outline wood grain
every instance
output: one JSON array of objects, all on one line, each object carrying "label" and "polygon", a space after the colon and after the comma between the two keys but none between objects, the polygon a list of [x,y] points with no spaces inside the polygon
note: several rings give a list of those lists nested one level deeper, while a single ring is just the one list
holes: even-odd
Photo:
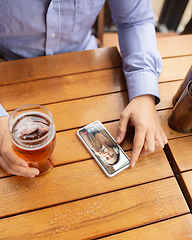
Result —
[{"label": "wood grain", "polygon": [[[74,130],[72,130],[63,132],[59,132],[57,135],[57,142],[55,150],[53,154],[53,156],[55,160],[56,165],[70,163],[87,159],[89,159],[92,157],[80,140],[77,135],[77,129]],[[129,128],[125,139],[121,145],[121,146],[125,152],[126,151],[132,149],[132,145],[133,135],[134,134],[133,129]],[[116,138],[117,127],[118,125],[118,120],[117,122],[113,122],[104,124],[104,125],[114,138]],[[64,158],[62,157],[65,156]]]},{"label": "wood grain", "polygon": [[107,95],[95,96],[88,98],[79,99],[71,101],[55,103],[46,105],[44,106],[52,113],[55,124],[56,130],[59,131],[75,128],[81,127],[96,120],[100,120],[101,122],[105,122],[119,119],[120,114],[127,104],[128,102],[128,97],[126,92],[121,92],[117,93],[113,93]]},{"label": "wood grain", "polygon": [[[74,130],[71,130],[62,132],[58,132],[56,135],[56,146],[53,153],[51,158],[53,159],[54,158],[55,165],[70,163],[87,159],[90,159],[91,157],[90,155],[83,145],[80,140],[77,136],[77,129]],[[132,147],[132,143],[134,131],[133,127],[128,127],[127,134],[121,146],[126,151],[131,149]],[[113,137],[116,138],[116,134],[119,121],[115,121],[117,122],[112,122],[104,124],[104,125]],[[5,173],[0,166],[0,177],[4,177],[10,175],[6,173]]]},{"label": "wood grain", "polygon": [[166,236],[166,240],[172,240],[191,239],[192,237],[192,218],[191,214],[186,214],[188,215],[181,216],[174,218],[161,222],[136,229],[124,232],[125,233],[116,234],[109,237],[103,238],[101,239],[106,240],[128,240],[126,239],[133,240],[139,239],[146,240],[150,240],[148,239],[156,240],[165,239],[165,235]]},{"label": "wood grain", "polygon": [[[93,197],[41,210],[25,214],[20,215],[6,219],[1,219],[0,224],[1,234],[0,239],[6,239],[14,236],[14,239],[46,239],[54,236],[55,239],[92,239],[145,225],[182,214],[189,213],[189,210],[176,181],[174,178],[172,178],[163,180],[130,188]],[[70,190],[76,192],[68,182],[66,186],[61,189],[60,193],[63,197],[68,195]],[[17,200],[18,205],[25,205],[26,199],[22,194],[22,199],[21,203]],[[39,199],[42,202],[46,201],[44,193],[43,195],[39,195]],[[46,194],[46,197],[55,197],[54,190],[51,194]],[[76,194],[82,191],[85,192],[85,185],[83,189],[79,188]],[[97,184],[101,188],[105,187],[104,185],[100,185],[99,178]],[[35,189],[29,189],[36,194]],[[90,179],[87,183],[88,186],[91,180],[91,175]],[[33,198],[32,193],[28,197]],[[65,174],[62,178],[65,179]],[[43,180],[40,184],[42,185]]]},{"label": "wood grain", "polygon": [[158,50],[160,51],[163,58],[167,58],[181,56],[188,55],[192,55],[192,44],[191,46],[192,38],[192,34],[188,34],[190,35],[183,35],[160,38],[157,38],[157,40]]},{"label": "wood grain", "polygon": [[10,85],[0,86],[0,101],[1,103],[7,111],[13,109],[26,104],[38,104],[42,105],[57,102],[67,101],[82,98],[116,92],[122,91],[126,91],[126,84],[122,70],[122,68],[116,68],[112,69],[109,69],[98,71],[73,75],[37,80],[26,82]]},{"label": "wood grain", "polygon": [[[44,106],[52,113],[57,131],[68,130],[68,129],[77,128],[85,125],[93,121],[98,120],[102,122],[115,121],[119,119],[121,113],[128,104],[128,99],[127,92],[119,92],[113,93],[107,95],[103,95],[95,96],[88,98],[78,99],[71,101],[62,102],[50,104]],[[169,91],[166,91],[166,98],[164,95],[164,99],[161,104],[156,105],[157,110],[166,107],[164,106],[170,107],[171,103],[172,96],[169,96]],[[163,117],[164,115],[164,120],[161,115],[162,122],[165,126],[166,131],[172,136],[173,132],[169,127],[167,123],[167,118],[171,112],[171,110],[169,111],[164,110]],[[166,87],[171,87],[180,83],[176,82],[174,83],[163,83],[167,85],[161,88],[163,89]],[[174,135],[179,136],[183,136],[175,132]],[[10,113],[12,111],[7,111]],[[187,135],[186,133],[182,135]]]},{"label": "wood grain", "polygon": [[[165,150],[168,149],[170,154],[166,156],[163,150],[158,151],[151,155],[140,157],[134,168],[129,168],[112,178],[107,178],[75,134],[79,128],[95,120],[101,120],[115,139],[120,114],[128,102],[125,79],[122,70],[121,58],[116,48],[106,48],[83,52],[62,54],[46,57],[0,63],[1,80],[0,87],[0,102],[10,113],[15,108],[27,103],[35,103],[44,105],[52,112],[57,132],[57,142],[55,150],[52,156],[55,161],[55,168],[46,175],[32,179],[7,175],[0,167],[0,194],[1,198],[0,211],[0,239],[78,239],[97,239],[105,237],[109,239],[181,239],[184,235],[188,240],[191,236],[192,223],[190,211],[186,199],[191,207],[191,170],[191,150],[192,132],[185,134],[178,133],[169,128],[167,119],[172,110],[172,98],[189,68],[192,58],[192,35],[181,36],[158,39],[158,47],[163,57],[163,70],[159,80],[159,85],[162,102],[156,106],[162,126],[169,140]],[[121,146],[129,157],[131,154],[134,129],[130,127],[126,139]],[[178,177],[180,187],[170,166],[170,155],[181,171],[185,171]]]},{"label": "wood grain", "polygon": [[[37,177],[33,179],[30,179],[22,177],[9,177],[0,179],[0,196],[2,196],[0,207],[0,217],[37,209],[49,206],[92,196],[107,192],[109,192],[136,185],[172,176],[174,175],[165,156],[162,150],[161,150],[148,157],[141,157],[134,168],[128,168],[112,178],[107,178],[95,161],[92,159],[56,167],[47,174],[41,177]],[[82,154],[81,158],[90,158],[90,156],[86,150],[87,149],[82,148]],[[58,159],[58,162],[63,160],[67,154],[62,152],[61,155],[62,159]],[[128,154],[130,156],[129,151]]]},{"label": "wood grain", "polygon": [[176,168],[176,172],[179,173],[192,169],[192,136],[190,136],[182,138],[182,141],[180,138],[176,139],[170,140],[168,144],[170,149],[171,154],[172,156],[170,157],[171,161],[174,165]]},{"label": "wood grain", "polygon": [[76,52],[61,54],[50,56],[45,56],[34,58],[3,62],[0,64],[1,80],[0,85],[3,85],[16,83],[29,81],[39,79],[49,78],[73,74],[78,73],[88,72],[118,67],[122,67],[122,61],[118,51],[116,47],[112,47],[110,48],[100,48],[96,50],[83,51],[76,53]]},{"label": "wood grain", "polygon": [[183,81],[173,81],[175,82],[170,82],[160,83],[159,85],[159,89],[160,93],[161,101],[156,107],[157,110],[163,109],[164,110],[169,108],[173,108],[172,99],[180,85],[180,83]]},{"label": "wood grain", "polygon": [[183,192],[186,198],[191,210],[192,210],[192,171],[188,171],[190,172],[181,173],[183,174],[179,175],[179,181],[183,190]]},{"label": "wood grain", "polygon": [[192,59],[192,55],[188,56],[182,56],[175,58],[167,58],[163,59],[163,65],[161,74],[158,80],[160,82],[170,81],[183,80],[187,73],[191,65]]},{"label": "wood grain", "polygon": [[[69,76],[60,77],[42,80],[33,81],[17,84],[2,86],[0,88],[0,102],[8,112],[9,111],[23,105],[28,104],[38,104],[42,105],[59,102],[68,101],[81,98],[118,92],[121,91],[127,91],[126,84],[121,67],[114,69],[105,70],[101,71],[97,71],[93,73],[86,73]],[[172,107],[172,98],[176,92],[180,85],[181,81],[174,82],[168,82],[160,83],[159,86],[160,91],[161,101],[157,106],[157,109],[164,109]]]}]

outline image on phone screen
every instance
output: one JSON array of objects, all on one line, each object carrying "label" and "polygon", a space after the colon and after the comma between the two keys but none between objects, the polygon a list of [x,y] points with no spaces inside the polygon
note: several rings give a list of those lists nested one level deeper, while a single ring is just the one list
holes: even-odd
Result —
[{"label": "image on phone screen", "polygon": [[114,175],[125,168],[129,166],[129,159],[127,155],[125,153],[115,141],[102,124],[98,121],[95,122],[86,126],[78,131],[78,134],[81,139],[92,155],[97,161],[105,172],[109,175]]}]

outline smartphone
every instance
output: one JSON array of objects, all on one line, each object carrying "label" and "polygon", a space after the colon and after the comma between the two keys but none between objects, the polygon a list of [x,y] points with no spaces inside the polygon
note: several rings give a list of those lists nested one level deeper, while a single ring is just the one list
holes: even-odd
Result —
[{"label": "smartphone", "polygon": [[85,146],[99,165],[104,172],[108,177],[112,177],[116,175],[116,174],[129,167],[130,165],[130,160],[129,158],[120,146],[118,145],[110,134],[100,121],[96,121],[78,130],[77,134]]}]

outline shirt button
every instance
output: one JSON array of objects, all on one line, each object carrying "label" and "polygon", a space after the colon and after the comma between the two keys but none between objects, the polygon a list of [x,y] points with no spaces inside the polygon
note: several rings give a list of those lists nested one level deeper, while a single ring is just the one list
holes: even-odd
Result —
[{"label": "shirt button", "polygon": [[50,8],[53,8],[53,2],[50,3]]},{"label": "shirt button", "polygon": [[51,37],[55,37],[55,33],[53,33],[52,32]]}]

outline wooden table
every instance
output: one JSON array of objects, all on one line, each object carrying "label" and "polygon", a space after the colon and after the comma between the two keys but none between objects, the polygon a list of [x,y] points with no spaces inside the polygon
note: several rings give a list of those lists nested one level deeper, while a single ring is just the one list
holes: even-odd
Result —
[{"label": "wooden table", "polygon": [[[120,113],[128,102],[125,80],[122,71],[121,58],[116,48],[106,48],[90,51],[71,53],[0,63],[0,101],[10,114],[14,109],[24,104],[33,103],[44,105],[53,113],[57,134],[57,142],[53,157],[55,161],[55,168],[46,175],[32,179],[8,175],[0,168],[0,239],[61,239],[104,239],[108,240],[129,239],[171,239],[175,240],[192,239],[192,218],[191,214],[192,206],[191,202],[192,188],[192,161],[191,157],[192,133],[182,134],[172,131],[167,124],[167,118],[171,111],[172,105],[172,98],[192,63],[192,35],[158,38],[158,46],[163,58],[163,70],[159,80],[159,84],[162,101],[157,107],[161,122],[169,141],[165,149],[145,157],[140,157],[134,168],[129,168],[112,178],[106,177],[77,137],[76,133],[79,128],[95,120],[101,120],[115,138]],[[132,145],[132,138],[131,133],[122,144],[123,148],[130,157]]]}]

